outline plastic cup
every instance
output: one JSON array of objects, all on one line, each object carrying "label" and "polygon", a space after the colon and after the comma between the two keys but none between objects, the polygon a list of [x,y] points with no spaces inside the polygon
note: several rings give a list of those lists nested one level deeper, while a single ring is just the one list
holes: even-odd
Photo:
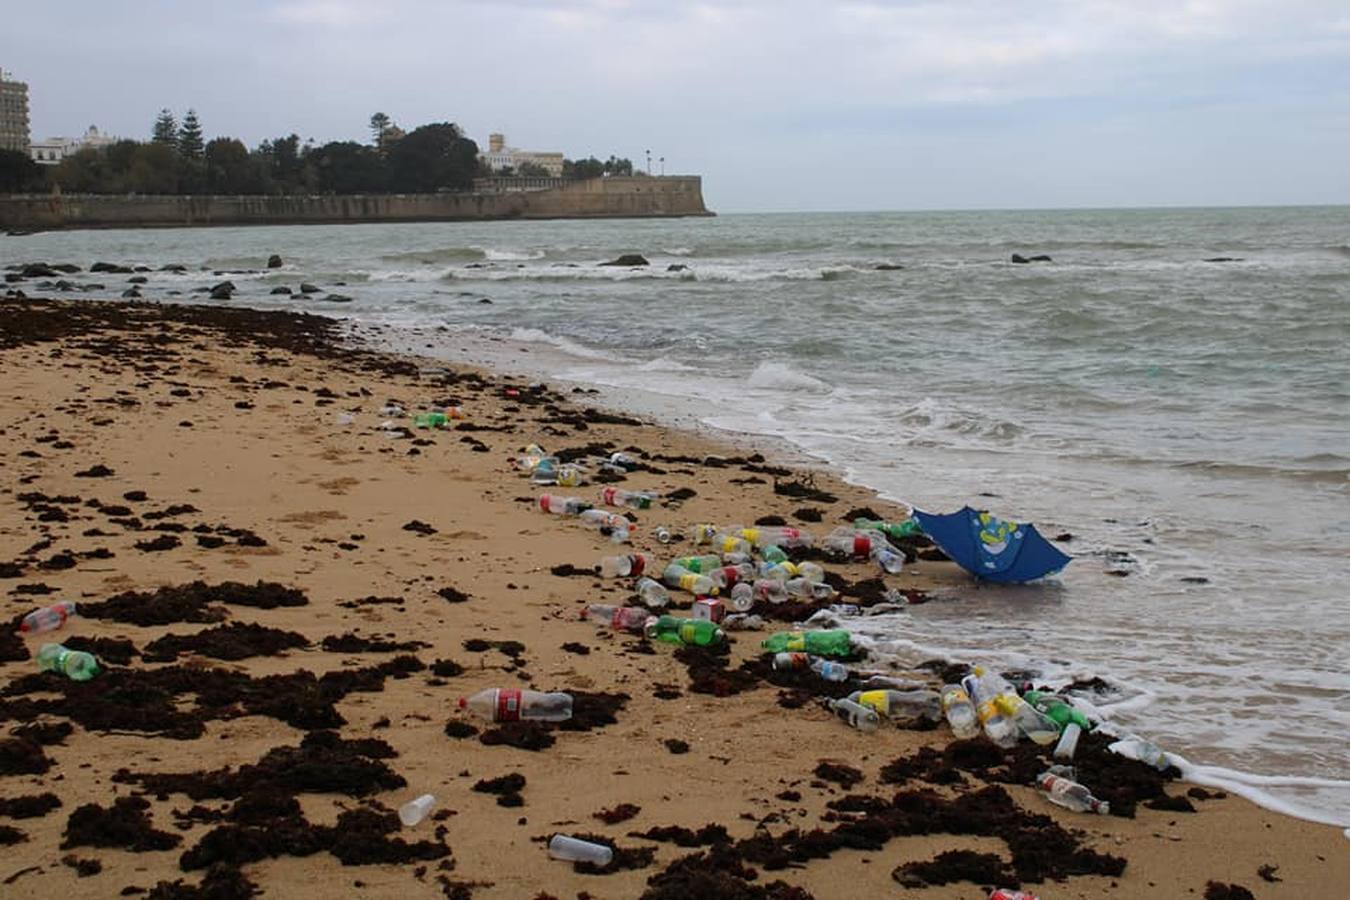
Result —
[{"label": "plastic cup", "polygon": [[606,846],[578,839],[562,834],[555,834],[550,840],[548,848],[550,856],[556,859],[574,862],[589,862],[599,866],[607,866],[613,859],[613,850]]},{"label": "plastic cup", "polygon": [[435,797],[430,794],[424,794],[399,807],[398,816],[405,827],[412,827],[420,823],[432,809],[435,803]]}]

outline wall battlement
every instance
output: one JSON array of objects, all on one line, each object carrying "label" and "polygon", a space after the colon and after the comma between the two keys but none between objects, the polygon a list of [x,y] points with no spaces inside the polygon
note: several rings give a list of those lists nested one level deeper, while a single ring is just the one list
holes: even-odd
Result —
[{"label": "wall battlement", "polygon": [[525,219],[713,216],[704,206],[700,176],[617,176],[569,182],[548,189],[459,193],[277,196],[125,195],[0,195],[0,229],[12,230],[263,225]]}]

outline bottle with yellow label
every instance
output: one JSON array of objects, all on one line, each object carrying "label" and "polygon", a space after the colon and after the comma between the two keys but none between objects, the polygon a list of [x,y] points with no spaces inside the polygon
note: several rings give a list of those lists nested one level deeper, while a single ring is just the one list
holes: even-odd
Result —
[{"label": "bottle with yellow label", "polygon": [[842,657],[852,655],[852,641],[848,631],[841,629],[799,632],[778,632],[762,642],[763,649],[770,652],[803,652],[821,656]]},{"label": "bottle with yellow label", "polygon": [[660,616],[646,621],[645,632],[648,639],[677,644],[703,646],[718,644],[724,640],[724,633],[714,622],[702,619],[689,619],[673,616]]},{"label": "bottle with yellow label", "polygon": [[666,585],[699,595],[717,595],[721,590],[714,580],[705,575],[693,572],[675,563],[667,566],[663,573],[662,578]]},{"label": "bottle with yellow label", "polygon": [[858,691],[850,694],[848,699],[873,709],[881,716],[894,719],[906,719],[921,718],[936,722],[942,718],[941,699],[937,692],[921,689],[908,691],[884,690]]}]

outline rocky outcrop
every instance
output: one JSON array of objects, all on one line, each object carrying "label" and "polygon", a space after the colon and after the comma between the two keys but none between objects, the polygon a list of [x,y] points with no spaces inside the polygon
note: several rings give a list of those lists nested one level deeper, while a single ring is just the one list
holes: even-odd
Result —
[{"label": "rocky outcrop", "polygon": [[1053,262],[1052,258],[1048,255],[1036,255],[1027,257],[1014,252],[1011,256],[1011,262],[1017,264],[1027,264],[1035,262]]},{"label": "rocky outcrop", "polygon": [[600,263],[601,266],[632,267],[649,266],[649,261],[640,254],[624,254],[613,260]]},{"label": "rocky outcrop", "polygon": [[271,269],[282,267],[283,263],[282,257],[278,254],[274,254],[268,257],[267,268]]}]

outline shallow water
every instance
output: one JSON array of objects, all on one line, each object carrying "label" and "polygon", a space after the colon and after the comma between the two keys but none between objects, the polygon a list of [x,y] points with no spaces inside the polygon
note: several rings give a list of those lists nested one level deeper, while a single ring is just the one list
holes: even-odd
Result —
[{"label": "shallow water", "polygon": [[[355,298],[349,305],[302,304],[368,323],[430,329],[412,345],[423,352],[471,353],[510,368],[605,386],[607,400],[686,422],[782,440],[890,497],[940,512],[968,503],[1075,538],[1063,547],[1078,559],[1054,583],[1009,589],[955,582],[939,599],[898,616],[857,622],[879,647],[910,661],[940,655],[1038,671],[1050,684],[1100,674],[1123,689],[1101,707],[1122,730],[1136,730],[1196,763],[1314,781],[1263,786],[1266,801],[1309,816],[1350,824],[1350,785],[1315,781],[1349,779],[1350,589],[1350,208],[722,216],[711,220],[475,223],[67,233],[0,239],[0,264],[35,260],[251,268],[275,251],[287,259],[282,270],[228,276],[240,288],[232,304],[295,309],[302,301],[266,294],[273,285],[310,280]],[[151,275],[148,298],[202,300],[187,292],[221,279],[199,272]],[[647,255],[649,269],[615,269],[594,265],[628,251]],[[1012,252],[1051,254],[1053,264],[1011,265]],[[76,276],[119,288],[126,276]]]}]

